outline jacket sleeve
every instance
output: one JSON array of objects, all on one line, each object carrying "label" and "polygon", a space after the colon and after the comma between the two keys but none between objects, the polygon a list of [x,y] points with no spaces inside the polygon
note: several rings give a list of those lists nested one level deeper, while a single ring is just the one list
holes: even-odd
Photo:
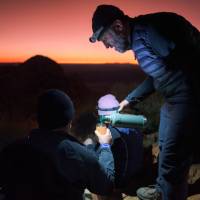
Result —
[{"label": "jacket sleeve", "polygon": [[110,147],[101,147],[99,151],[97,160],[90,161],[94,164],[89,165],[91,166],[91,169],[88,175],[89,181],[88,187],[87,188],[92,192],[98,194],[105,195],[109,194],[112,190],[114,185],[114,172],[115,174],[114,167],[114,160],[112,152]]},{"label": "jacket sleeve", "polygon": [[109,147],[102,148],[99,155],[90,149],[89,149],[82,145],[65,141],[60,147],[60,153],[62,161],[60,167],[62,168],[62,172],[66,179],[72,184],[76,187],[85,189],[86,188],[92,192],[98,194],[104,195],[108,194],[112,191],[114,182],[114,161],[112,153]]},{"label": "jacket sleeve", "polygon": [[148,77],[135,89],[130,93],[128,95],[125,99],[129,102],[134,103],[136,103],[143,100],[146,97],[154,92],[155,90],[153,83],[153,81],[152,77],[148,76],[150,77]]}]

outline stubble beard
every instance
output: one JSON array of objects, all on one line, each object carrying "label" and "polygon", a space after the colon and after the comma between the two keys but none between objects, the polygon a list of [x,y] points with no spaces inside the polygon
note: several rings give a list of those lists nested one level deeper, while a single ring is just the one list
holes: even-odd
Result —
[{"label": "stubble beard", "polygon": [[115,44],[115,50],[121,53],[122,53],[126,52],[129,48],[130,44],[129,46],[129,42],[126,36],[121,34],[120,35],[116,35],[115,42],[116,46]]}]

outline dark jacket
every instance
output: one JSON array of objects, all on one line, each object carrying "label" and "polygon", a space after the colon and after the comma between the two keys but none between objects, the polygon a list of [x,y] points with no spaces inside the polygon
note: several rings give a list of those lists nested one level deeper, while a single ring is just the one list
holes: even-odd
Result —
[{"label": "dark jacket", "polygon": [[84,146],[78,142],[75,138],[63,132],[53,131],[34,130],[26,140],[19,143],[16,143],[5,149],[1,158],[4,164],[1,168],[3,172],[2,176],[1,183],[7,195],[7,199],[42,199],[63,200],[61,199],[78,200],[83,199],[82,196],[85,188],[88,188],[91,192],[103,195],[107,194],[112,190],[114,178],[114,166],[113,157],[110,148],[101,148],[100,153],[98,157]]},{"label": "dark jacket", "polygon": [[[110,126],[109,127],[109,128],[111,132],[113,142],[112,143],[111,148],[113,155],[114,159],[115,173],[115,187],[118,188],[123,188],[127,186],[130,181],[134,178],[134,176],[138,174],[142,168],[143,156],[143,136],[141,132],[139,130],[130,128],[121,128]],[[100,146],[98,143],[94,145],[88,145],[88,147],[98,154],[100,153]]]},{"label": "dark jacket", "polygon": [[122,128],[114,127],[110,126],[109,128],[111,132],[113,139],[113,143],[111,147],[113,154],[115,166],[115,183],[117,188],[122,188],[128,185],[129,182],[140,172],[142,168],[143,154],[143,136],[140,130],[129,128]]},{"label": "dark jacket", "polygon": [[160,92],[164,97],[170,101],[172,99],[178,102],[186,102],[191,101],[192,96],[198,91],[199,85],[197,74],[200,52],[200,34],[198,30],[182,17],[176,14],[162,12],[164,13],[157,13],[140,16],[133,18],[131,22],[132,32],[131,36],[132,40],[132,48],[138,61],[140,68],[146,73],[148,78],[137,88],[129,94],[126,98],[129,101],[133,101],[136,99],[142,99],[144,98],[156,90]]}]

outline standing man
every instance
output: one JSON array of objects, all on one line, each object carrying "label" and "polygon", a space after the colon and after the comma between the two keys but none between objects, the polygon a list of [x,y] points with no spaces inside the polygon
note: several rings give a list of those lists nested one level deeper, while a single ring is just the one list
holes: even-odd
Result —
[{"label": "standing man", "polygon": [[187,175],[191,160],[193,141],[196,136],[194,130],[196,116],[199,109],[199,97],[198,90],[200,86],[197,75],[197,70],[199,62],[200,48],[200,35],[198,30],[189,22],[184,18],[174,13],[169,13],[165,12],[143,15],[133,18],[126,15],[117,7],[110,5],[99,5],[93,14],[92,23],[93,34],[90,38],[90,42],[102,41],[106,48],[115,48],[116,51],[123,53],[129,50],[133,51],[141,69],[146,73],[147,79],[127,96],[120,104],[119,110],[121,110],[130,103],[136,104],[155,91],[159,92],[163,95],[165,102],[161,109],[159,132],[159,144],[160,148],[159,165],[156,187],[147,187],[138,189],[137,194],[140,199],[145,200],[157,199],[168,200],[186,200],[187,196]]}]

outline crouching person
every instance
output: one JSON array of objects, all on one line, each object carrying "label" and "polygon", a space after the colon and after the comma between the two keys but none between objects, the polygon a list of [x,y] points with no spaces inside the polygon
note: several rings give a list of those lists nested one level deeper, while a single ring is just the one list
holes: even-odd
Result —
[{"label": "crouching person", "polygon": [[[137,181],[139,174],[141,177],[141,173],[143,161],[143,135],[140,129],[123,127],[123,128],[110,125],[108,127],[111,132],[112,138],[113,140],[111,145],[111,149],[113,153],[115,169],[115,190],[111,194],[106,197],[99,197],[100,200],[122,200],[122,193],[129,194],[134,194],[134,187]],[[118,112],[119,106],[119,102],[114,95],[108,94],[101,97],[98,101],[97,109],[99,116],[111,115]]]},{"label": "crouching person", "polygon": [[57,90],[48,90],[39,97],[38,106],[38,112],[37,119],[39,128],[32,131],[27,138],[4,149],[1,153],[1,172],[0,183],[6,199],[19,200],[41,199],[52,200],[83,200],[83,194],[85,188],[96,194],[106,195],[112,191],[114,179],[114,161],[110,145],[112,138],[109,128],[104,136],[96,133],[101,145],[100,154],[96,155],[77,140],[70,132],[71,122],[74,116],[74,107],[72,101],[64,92]]},{"label": "crouching person", "polygon": [[[143,159],[143,135],[141,131],[136,128],[118,127],[110,125],[106,125],[102,127],[101,123],[99,128],[97,123],[96,130],[102,130],[103,135],[106,127],[110,130],[112,137],[111,151],[112,151],[114,159],[115,173],[115,185],[114,190],[105,196],[99,195],[94,198],[100,200],[122,200],[123,198],[122,194],[131,195],[135,195],[136,190],[141,184],[144,180]],[[85,139],[85,136],[89,136],[88,140],[85,140],[85,144],[88,144],[88,148],[93,149],[97,156],[101,150],[101,145],[97,142],[95,140],[90,131],[95,128],[95,124],[97,120],[93,114],[85,113],[87,114],[81,116],[76,125],[76,133],[78,133],[80,138]],[[101,97],[98,101],[97,109],[98,113],[98,117],[111,115],[118,112],[119,106],[119,102],[114,95],[108,94]]]}]

